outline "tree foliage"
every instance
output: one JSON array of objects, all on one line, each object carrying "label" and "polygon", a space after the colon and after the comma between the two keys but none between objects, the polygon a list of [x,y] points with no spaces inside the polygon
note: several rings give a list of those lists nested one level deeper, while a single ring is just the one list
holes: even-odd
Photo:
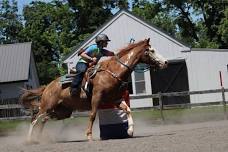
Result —
[{"label": "tree foliage", "polygon": [[[193,47],[198,47],[221,48],[228,48],[227,39],[228,34],[227,29],[227,24],[228,20],[226,12],[228,3],[226,1],[218,0],[156,0],[150,1],[148,0],[135,0],[134,3],[133,12],[151,22],[171,34],[175,33],[176,37],[189,44]],[[154,19],[158,18],[157,21]]]},{"label": "tree foliage", "polygon": [[20,32],[23,28],[22,21],[20,15],[18,15],[17,2],[18,1],[12,0],[11,2],[7,0],[3,0],[0,4],[0,44],[2,44],[20,42],[20,38],[19,34]]},{"label": "tree foliage", "polygon": [[169,12],[163,8],[162,7],[161,3],[156,2],[152,3],[148,1],[144,0],[138,1],[134,1],[132,11],[135,14],[141,17],[145,20],[155,25],[169,34],[174,36],[176,32],[176,27],[171,16],[169,16]]}]

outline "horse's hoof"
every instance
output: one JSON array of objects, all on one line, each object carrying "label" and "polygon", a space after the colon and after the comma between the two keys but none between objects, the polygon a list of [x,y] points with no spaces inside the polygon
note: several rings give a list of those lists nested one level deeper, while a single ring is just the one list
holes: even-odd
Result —
[{"label": "horse's hoof", "polygon": [[93,141],[92,135],[87,135],[88,142],[89,141]]},{"label": "horse's hoof", "polygon": [[128,128],[127,132],[129,136],[129,137],[133,137],[133,130],[129,129]]}]

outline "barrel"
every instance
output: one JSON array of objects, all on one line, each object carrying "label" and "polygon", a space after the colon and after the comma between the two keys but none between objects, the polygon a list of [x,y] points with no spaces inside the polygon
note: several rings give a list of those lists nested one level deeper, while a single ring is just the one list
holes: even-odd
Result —
[{"label": "barrel", "polygon": [[[103,102],[99,107],[98,112],[99,122],[100,134],[100,138],[101,140],[114,139],[119,139],[128,138],[129,136],[127,131],[128,129],[128,123],[127,114],[121,110],[117,108],[114,104],[110,103]],[[129,104],[129,103],[130,102],[125,100],[129,100],[129,93],[128,95],[128,99],[126,93],[129,91],[126,92],[126,90],[123,94],[123,100]]]}]

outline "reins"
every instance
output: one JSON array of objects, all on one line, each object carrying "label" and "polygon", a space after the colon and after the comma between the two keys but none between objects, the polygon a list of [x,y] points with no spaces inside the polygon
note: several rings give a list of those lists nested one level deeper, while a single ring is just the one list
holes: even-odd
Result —
[{"label": "reins", "polygon": [[134,70],[127,65],[122,62],[118,56],[119,55],[115,55],[115,58],[117,61],[119,63],[128,69],[128,70],[132,71]]},{"label": "reins", "polygon": [[[128,65],[121,61],[120,56],[119,58],[118,54],[115,54],[115,58],[116,62],[122,65],[127,68],[130,72],[133,71],[140,73],[145,72],[149,70],[150,70],[150,66],[145,67],[141,68],[143,67],[137,68],[132,68]],[[98,71],[104,71],[108,73],[113,77],[119,81],[121,82],[121,86],[126,85],[130,82],[126,81],[125,81],[120,78],[116,73],[111,71],[107,69],[102,69],[99,65],[99,70],[97,68],[97,72]]]}]

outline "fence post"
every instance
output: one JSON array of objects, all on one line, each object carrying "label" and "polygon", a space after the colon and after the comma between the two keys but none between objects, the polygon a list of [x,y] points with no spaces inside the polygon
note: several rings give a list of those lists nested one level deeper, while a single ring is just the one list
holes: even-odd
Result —
[{"label": "fence post", "polygon": [[220,81],[222,96],[222,101],[224,113],[224,119],[227,119],[226,109],[226,105],[225,94],[225,90],[223,86],[223,82],[222,75],[221,71],[219,71]]},{"label": "fence post", "polygon": [[227,119],[226,106],[225,94],[225,90],[224,87],[221,88],[222,92],[222,100],[224,112],[224,119]]},{"label": "fence post", "polygon": [[158,93],[159,97],[159,106],[161,117],[164,122],[165,118],[164,120],[163,109],[163,104],[161,92]]}]

